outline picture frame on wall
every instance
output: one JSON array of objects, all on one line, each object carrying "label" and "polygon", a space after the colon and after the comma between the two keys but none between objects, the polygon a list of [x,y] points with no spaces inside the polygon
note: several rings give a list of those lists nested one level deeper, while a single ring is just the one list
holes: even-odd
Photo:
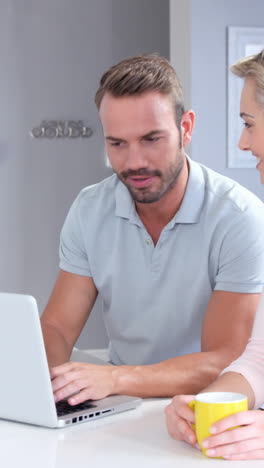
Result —
[{"label": "picture frame on wall", "polygon": [[228,42],[228,56],[227,71],[228,75],[227,86],[227,131],[228,135],[227,142],[227,168],[255,168],[256,162],[250,152],[245,152],[239,149],[238,144],[243,127],[243,121],[239,118],[240,110],[240,98],[243,85],[243,80],[239,78],[230,72],[230,66],[240,59],[257,53],[264,49],[264,28],[258,27],[240,27],[230,26],[228,29],[227,44]]}]

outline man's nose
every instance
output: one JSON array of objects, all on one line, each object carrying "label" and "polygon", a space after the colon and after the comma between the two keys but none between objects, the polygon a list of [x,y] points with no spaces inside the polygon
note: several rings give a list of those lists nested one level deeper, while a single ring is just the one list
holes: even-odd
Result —
[{"label": "man's nose", "polygon": [[246,151],[250,150],[249,141],[248,137],[246,133],[246,129],[243,129],[243,130],[240,137],[239,143],[238,145],[240,150]]},{"label": "man's nose", "polygon": [[137,145],[132,145],[128,148],[126,160],[126,164],[127,168],[135,170],[138,169],[143,168],[147,168],[148,164],[147,158],[145,153],[144,150]]}]

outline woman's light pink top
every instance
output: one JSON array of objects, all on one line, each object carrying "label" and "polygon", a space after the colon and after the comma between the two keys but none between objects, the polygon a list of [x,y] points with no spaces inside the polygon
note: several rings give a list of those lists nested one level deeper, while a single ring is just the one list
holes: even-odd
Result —
[{"label": "woman's light pink top", "polygon": [[263,294],[257,311],[252,333],[252,337],[249,341],[245,350],[241,356],[227,367],[222,373],[230,372],[230,371],[242,374],[247,380],[251,386],[255,395],[255,408],[259,408],[264,402],[264,294]]}]

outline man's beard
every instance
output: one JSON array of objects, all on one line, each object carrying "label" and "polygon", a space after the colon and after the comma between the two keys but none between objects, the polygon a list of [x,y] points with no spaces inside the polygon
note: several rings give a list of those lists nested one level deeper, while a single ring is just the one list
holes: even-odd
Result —
[{"label": "man's beard", "polygon": [[[116,173],[119,178],[124,184],[127,188],[131,195],[134,201],[140,203],[153,203],[158,201],[173,188],[176,184],[180,174],[181,174],[184,164],[185,157],[181,148],[177,153],[176,161],[170,165],[168,169],[163,173],[158,170],[150,170],[142,168],[137,170],[129,170],[121,172],[120,174]],[[160,186],[158,190],[152,191],[150,186],[140,188],[136,188],[129,185],[126,181],[128,177],[132,177],[134,176],[159,177],[160,181]]]}]

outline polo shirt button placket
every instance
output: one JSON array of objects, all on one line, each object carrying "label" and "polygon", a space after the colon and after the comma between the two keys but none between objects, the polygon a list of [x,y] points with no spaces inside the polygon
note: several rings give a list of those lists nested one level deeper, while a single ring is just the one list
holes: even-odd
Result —
[{"label": "polo shirt button placket", "polygon": [[145,237],[145,242],[147,249],[148,254],[147,255],[149,264],[150,272],[152,269],[153,262],[153,258],[155,251],[155,250],[153,242],[151,238],[147,237],[146,239]]}]

